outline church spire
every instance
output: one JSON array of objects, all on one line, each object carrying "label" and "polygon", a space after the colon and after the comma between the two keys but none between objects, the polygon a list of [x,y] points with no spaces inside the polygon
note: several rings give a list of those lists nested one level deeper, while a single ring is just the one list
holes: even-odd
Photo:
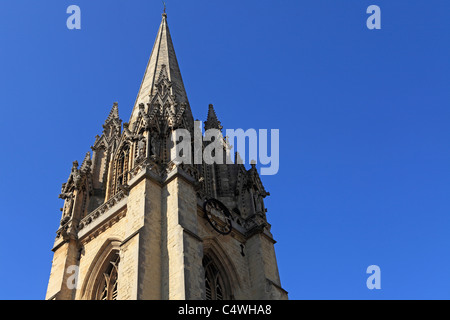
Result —
[{"label": "church spire", "polygon": [[161,23],[157,35],[137,97],[131,116],[129,123],[133,124],[139,115],[140,105],[150,103],[152,98],[158,93],[158,86],[162,76],[171,84],[166,87],[169,95],[173,96],[178,106],[186,104],[186,108],[185,112],[190,119],[192,115],[189,105],[187,96],[172,41],[167,22],[167,14],[163,12]]}]

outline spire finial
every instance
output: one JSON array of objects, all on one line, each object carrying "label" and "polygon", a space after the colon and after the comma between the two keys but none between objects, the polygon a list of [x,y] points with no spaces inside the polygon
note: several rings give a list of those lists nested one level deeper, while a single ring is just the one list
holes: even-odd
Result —
[{"label": "spire finial", "polygon": [[164,14],[166,14],[166,5],[165,1],[161,1],[163,2],[164,10]]}]

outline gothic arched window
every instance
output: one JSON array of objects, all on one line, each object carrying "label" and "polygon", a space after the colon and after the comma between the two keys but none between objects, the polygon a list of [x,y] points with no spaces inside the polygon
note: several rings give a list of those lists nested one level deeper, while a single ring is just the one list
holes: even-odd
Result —
[{"label": "gothic arched window", "polygon": [[203,264],[205,271],[205,284],[206,300],[224,300],[229,299],[230,294],[226,290],[224,279],[221,273],[214,262],[210,257],[206,255],[203,259]]},{"label": "gothic arched window", "polygon": [[115,255],[112,260],[110,260],[108,266],[107,264],[103,273],[98,276],[100,277],[95,298],[98,300],[117,300],[118,290],[118,275],[119,255]]},{"label": "gothic arched window", "polygon": [[115,160],[114,167],[114,177],[112,186],[111,191],[111,195],[118,193],[120,185],[126,185],[128,180],[128,175],[129,167],[128,169],[129,159],[129,146],[125,144],[118,153]]}]

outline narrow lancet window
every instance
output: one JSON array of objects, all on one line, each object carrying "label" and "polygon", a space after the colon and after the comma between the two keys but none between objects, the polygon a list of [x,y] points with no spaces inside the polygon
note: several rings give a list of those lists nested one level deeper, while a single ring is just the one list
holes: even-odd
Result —
[{"label": "narrow lancet window", "polygon": [[119,256],[117,256],[109,262],[104,273],[99,276],[102,278],[99,284],[97,297],[95,298],[98,300],[117,300],[118,292],[118,274]]},{"label": "narrow lancet window", "polygon": [[222,275],[219,270],[209,256],[205,256],[203,260],[203,264],[205,271],[205,296],[206,300],[223,300],[228,299],[229,293],[225,292],[224,283],[224,279]]}]

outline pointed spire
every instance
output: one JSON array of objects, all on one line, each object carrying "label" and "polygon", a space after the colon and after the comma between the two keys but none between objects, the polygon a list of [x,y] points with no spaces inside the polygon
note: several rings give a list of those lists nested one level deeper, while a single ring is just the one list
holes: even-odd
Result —
[{"label": "pointed spire", "polygon": [[77,160],[75,160],[74,162],[73,160],[72,170],[70,171],[74,172],[78,170],[78,168],[79,164]]},{"label": "pointed spire", "polygon": [[220,121],[218,119],[213,106],[214,105],[210,104],[209,107],[206,123],[205,121],[205,130],[211,129],[212,128],[220,130],[223,128]]},{"label": "pointed spire", "polygon": [[170,86],[166,86],[168,93],[174,96],[178,105],[187,104],[187,108],[186,112],[191,112],[189,106],[187,96],[179,68],[174,48],[168,26],[167,21],[167,14],[163,12],[161,23],[157,35],[140,88],[138,94],[129,122],[132,125],[137,118],[139,113],[139,105],[142,103],[147,104],[150,100],[150,96],[154,96],[158,92],[157,84],[159,84],[162,76],[170,82]]},{"label": "pointed spire", "polygon": [[86,172],[89,171],[92,163],[91,159],[91,155],[90,152],[87,152],[80,168],[80,169],[82,172]]},{"label": "pointed spire", "polygon": [[114,102],[113,106],[108,116],[103,125],[103,134],[104,134],[109,137],[111,134],[116,133],[120,134],[121,129],[122,121],[119,117],[118,104],[117,102]]},{"label": "pointed spire", "polygon": [[107,119],[105,120],[105,124],[108,124],[110,121],[115,120],[120,120],[119,118],[118,107],[118,103],[116,102],[114,102],[113,106]]}]

